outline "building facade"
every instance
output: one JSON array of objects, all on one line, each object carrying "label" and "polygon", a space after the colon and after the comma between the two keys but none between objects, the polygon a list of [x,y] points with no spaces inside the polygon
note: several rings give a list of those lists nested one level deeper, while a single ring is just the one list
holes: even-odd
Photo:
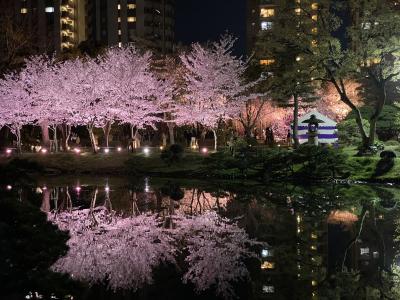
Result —
[{"label": "building facade", "polygon": [[6,6],[16,21],[24,27],[32,40],[32,44],[41,52],[58,52],[67,51],[77,47],[82,41],[90,41],[102,46],[123,45],[132,42],[142,43],[162,53],[172,52],[174,43],[174,0],[17,0],[8,2]]},{"label": "building facade", "polygon": [[163,53],[172,52],[174,43],[174,9],[175,5],[173,0],[93,0],[87,2],[87,28],[88,40],[104,45],[121,45],[133,42],[142,43],[151,48]]}]

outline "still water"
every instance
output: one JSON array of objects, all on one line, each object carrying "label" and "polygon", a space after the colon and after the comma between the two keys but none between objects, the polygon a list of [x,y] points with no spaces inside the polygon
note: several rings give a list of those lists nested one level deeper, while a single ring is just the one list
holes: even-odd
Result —
[{"label": "still water", "polygon": [[[209,182],[174,179],[146,178],[41,178],[18,184],[0,186],[3,218],[2,228],[3,279],[6,299],[36,298],[80,299],[218,299],[229,298],[248,299],[400,299],[398,248],[400,187],[384,185],[338,185],[330,184],[302,187],[289,184],[270,185],[236,182]],[[26,211],[45,215],[62,230],[71,234],[53,238],[56,227],[39,226],[36,218],[26,215]],[[11,235],[6,229],[7,219],[24,228]],[[37,271],[41,268],[50,269],[56,273]]]}]

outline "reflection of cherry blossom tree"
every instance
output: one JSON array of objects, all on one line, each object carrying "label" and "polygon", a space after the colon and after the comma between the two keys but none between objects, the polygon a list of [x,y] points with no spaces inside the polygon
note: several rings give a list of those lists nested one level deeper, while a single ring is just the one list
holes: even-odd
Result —
[{"label": "reflection of cherry blossom tree", "polygon": [[[151,284],[153,280],[153,270],[163,264],[178,265],[179,257],[185,254],[188,267],[182,266],[182,279],[184,283],[192,282],[197,292],[202,292],[215,286],[218,295],[228,298],[234,296],[233,283],[248,276],[248,271],[242,259],[254,255],[248,247],[257,243],[250,239],[244,230],[228,220],[220,217],[214,212],[208,212],[202,215],[190,217],[182,215],[174,216],[175,228],[167,229],[160,226],[163,220],[156,214],[125,218],[114,216],[110,219],[110,212],[102,207],[98,207],[92,210],[75,210],[70,213],[49,213],[49,220],[57,224],[61,230],[69,230],[71,237],[68,243],[70,249],[66,256],[59,259],[51,268],[55,271],[70,274],[73,278],[93,284],[107,282],[109,287],[114,290],[123,289],[136,290],[146,284]],[[98,224],[93,223],[90,216],[93,212]]]},{"label": "reflection of cherry blossom tree", "polygon": [[234,291],[232,283],[247,278],[249,274],[247,269],[243,262],[243,258],[254,256],[254,253],[248,250],[248,246],[256,243],[249,239],[245,231],[241,229],[235,224],[231,224],[229,220],[220,217],[214,212],[210,212],[192,218],[186,217],[181,217],[177,223],[180,228],[176,235],[184,241],[189,254],[184,260],[189,264],[189,268],[182,278],[185,283],[192,282],[198,292],[206,291],[215,285],[217,294],[226,298],[230,298],[234,296]]}]

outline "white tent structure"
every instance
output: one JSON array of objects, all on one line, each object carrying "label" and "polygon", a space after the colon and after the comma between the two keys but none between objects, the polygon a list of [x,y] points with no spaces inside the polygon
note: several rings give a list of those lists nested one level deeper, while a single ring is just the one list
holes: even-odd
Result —
[{"label": "white tent structure", "polygon": [[[311,111],[299,118],[298,130],[299,144],[308,143],[308,126],[309,124],[305,121],[309,120],[312,115],[315,115],[316,118],[321,121],[318,127],[318,142],[321,144],[333,144],[338,141],[337,128],[337,123],[324,115],[323,115],[317,111]],[[293,137],[293,128],[291,131]]]}]

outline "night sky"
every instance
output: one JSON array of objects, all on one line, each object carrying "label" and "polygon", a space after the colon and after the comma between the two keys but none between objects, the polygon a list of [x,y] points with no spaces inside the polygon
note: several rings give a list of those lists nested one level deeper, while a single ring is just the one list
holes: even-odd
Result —
[{"label": "night sky", "polygon": [[246,0],[176,0],[176,41],[186,45],[196,41],[203,42],[210,40],[216,40],[219,36],[227,31],[238,38],[235,51],[236,54],[245,54],[245,42],[246,24],[245,20],[246,12]]}]

